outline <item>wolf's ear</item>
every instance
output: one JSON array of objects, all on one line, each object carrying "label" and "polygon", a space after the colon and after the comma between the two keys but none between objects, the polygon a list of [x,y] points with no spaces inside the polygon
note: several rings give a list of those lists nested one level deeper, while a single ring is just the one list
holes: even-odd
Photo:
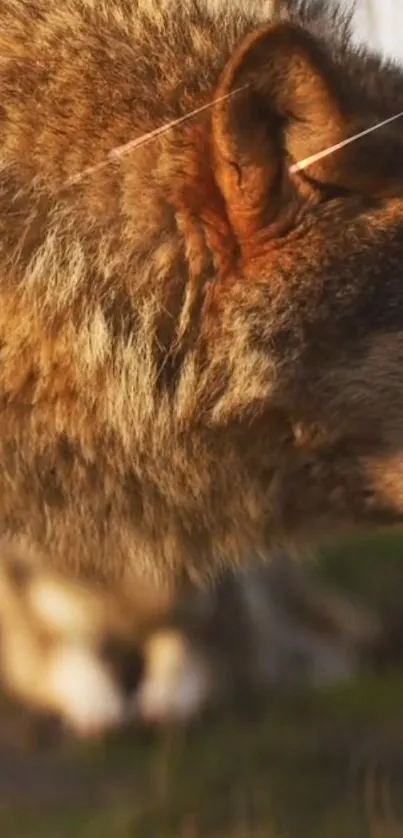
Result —
[{"label": "wolf's ear", "polygon": [[[365,135],[358,143],[345,146],[310,166],[305,172],[292,170],[293,164],[338,143],[376,122],[376,118],[362,112],[362,104],[354,100],[345,80],[320,42],[304,30],[284,22],[252,34],[237,50],[224,70],[216,94],[217,101],[212,114],[212,145],[216,179],[226,202],[229,219],[242,248],[258,234],[276,237],[293,225],[296,214],[304,201],[317,199],[325,187],[374,195],[391,176],[391,160],[379,158],[379,133]],[[376,147],[377,151],[375,164],[372,156]]]}]

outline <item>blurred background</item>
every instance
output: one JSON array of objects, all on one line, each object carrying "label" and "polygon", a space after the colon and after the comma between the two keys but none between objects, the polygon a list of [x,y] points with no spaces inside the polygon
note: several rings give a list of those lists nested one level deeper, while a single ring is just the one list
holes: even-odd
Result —
[{"label": "blurred background", "polygon": [[[403,35],[403,3],[399,0],[357,0],[355,15],[355,33],[358,40],[369,45],[374,49],[395,60],[402,61],[403,55],[402,39]],[[343,0],[346,4],[350,0]]]}]

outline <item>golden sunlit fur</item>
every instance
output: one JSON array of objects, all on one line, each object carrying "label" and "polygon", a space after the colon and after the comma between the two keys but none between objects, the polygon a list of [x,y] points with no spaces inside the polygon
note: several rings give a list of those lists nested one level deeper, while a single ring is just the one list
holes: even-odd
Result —
[{"label": "golden sunlit fur", "polygon": [[[203,3],[97,3],[69,0],[60,8],[45,0],[5,0],[0,4],[1,174],[0,208],[1,302],[0,527],[26,535],[60,566],[110,580],[144,573],[167,579],[209,576],[220,564],[237,564],[253,553],[268,553],[277,542],[300,543],[318,533],[400,517],[403,500],[400,485],[402,335],[400,329],[402,145],[399,124],[379,132],[313,166],[307,174],[287,176],[287,161],[306,155],[397,109],[399,74],[349,54],[345,43],[320,41],[288,23],[257,30],[261,18],[223,2],[213,11]],[[247,89],[148,144],[69,185],[80,172],[103,162],[112,149],[247,82]]]},{"label": "golden sunlit fur", "polygon": [[[250,4],[225,0],[63,0],[0,0],[0,531],[11,539],[22,536],[58,572],[134,596],[140,578],[167,589],[215,577],[222,567],[235,568],[254,556],[268,557],[278,545],[301,553],[309,543],[352,528],[400,522],[403,509],[403,224],[403,125],[395,122],[311,166],[306,172],[290,173],[290,165],[393,114],[403,106],[403,74],[349,47],[348,21],[337,20],[330,4],[299,3],[279,17],[272,2]],[[120,158],[109,155],[116,149],[217,99],[216,104]]]}]

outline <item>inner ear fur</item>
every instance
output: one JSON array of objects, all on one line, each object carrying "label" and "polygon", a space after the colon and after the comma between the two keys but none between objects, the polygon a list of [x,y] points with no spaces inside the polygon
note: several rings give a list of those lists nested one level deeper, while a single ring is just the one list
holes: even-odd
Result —
[{"label": "inner ear fur", "polygon": [[375,176],[373,163],[368,165],[369,155],[379,151],[379,138],[370,134],[360,141],[359,155],[352,144],[311,165],[307,173],[289,173],[292,164],[338,143],[377,121],[368,114],[360,114],[360,106],[346,86],[346,81],[320,42],[307,32],[294,25],[284,22],[261,30],[247,37],[230,60],[223,72],[216,93],[217,102],[212,112],[212,145],[216,179],[227,205],[228,217],[241,245],[246,245],[255,234],[262,233],[270,237],[280,235],[293,225],[296,214],[306,200],[316,200],[323,186],[372,194],[384,184],[390,159],[381,167],[378,156]]}]

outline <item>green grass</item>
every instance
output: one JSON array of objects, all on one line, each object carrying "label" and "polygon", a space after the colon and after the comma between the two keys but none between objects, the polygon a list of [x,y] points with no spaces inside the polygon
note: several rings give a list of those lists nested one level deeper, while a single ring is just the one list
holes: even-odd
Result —
[{"label": "green grass", "polygon": [[[149,838],[402,838],[403,826],[403,673],[364,678],[343,688],[266,699],[247,706],[222,710],[191,731],[151,736],[133,734],[88,747],[70,743],[61,751],[30,752],[18,751],[7,754],[0,772],[0,838]],[[339,588],[361,596],[387,610],[397,605],[403,591],[403,542],[394,535],[384,539],[366,538],[326,551],[318,571]],[[8,784],[2,783],[2,772],[9,773]]]}]

